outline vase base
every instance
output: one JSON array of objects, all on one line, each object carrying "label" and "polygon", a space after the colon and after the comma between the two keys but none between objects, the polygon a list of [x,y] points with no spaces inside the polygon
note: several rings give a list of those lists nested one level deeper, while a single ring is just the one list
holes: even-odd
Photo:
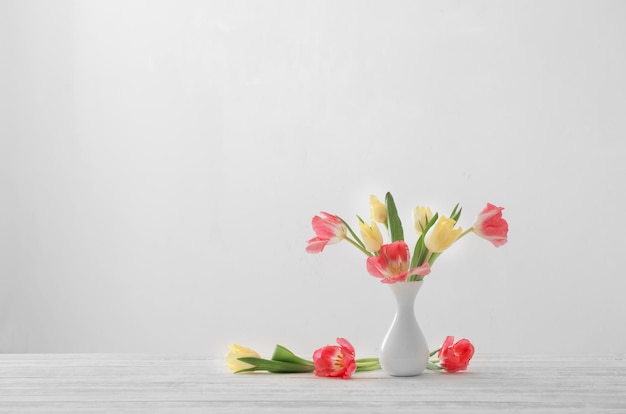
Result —
[{"label": "vase base", "polygon": [[388,375],[394,377],[412,377],[421,375],[424,371],[394,371],[390,372],[386,371],[383,368],[383,372]]},{"label": "vase base", "polygon": [[419,376],[423,373],[410,373],[406,374],[388,374],[389,376],[402,378],[405,377],[412,377]]},{"label": "vase base", "polygon": [[380,363],[382,371],[389,376],[398,377],[408,377],[417,376],[423,373],[426,369],[428,361],[428,353],[424,353],[423,355],[412,355],[413,359],[401,358],[403,359],[391,358],[388,354],[387,356],[381,355]]}]

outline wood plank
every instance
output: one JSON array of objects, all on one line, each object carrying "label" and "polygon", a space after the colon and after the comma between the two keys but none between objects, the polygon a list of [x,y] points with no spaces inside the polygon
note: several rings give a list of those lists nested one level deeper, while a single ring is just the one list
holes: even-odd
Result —
[{"label": "wood plank", "polygon": [[486,413],[495,412],[540,412],[611,413],[626,412],[626,355],[476,355],[467,372],[452,374],[425,372],[422,376],[407,378],[390,378],[380,371],[356,374],[351,380],[318,378],[310,374],[232,374],[221,359],[212,359],[200,356],[158,355],[54,354],[50,355],[0,354],[0,413],[58,413],[65,412],[106,413],[143,413],[166,412],[171,413],[220,412],[248,413],[279,412],[380,412],[384,411],[411,412],[426,410],[431,413],[464,412]]}]

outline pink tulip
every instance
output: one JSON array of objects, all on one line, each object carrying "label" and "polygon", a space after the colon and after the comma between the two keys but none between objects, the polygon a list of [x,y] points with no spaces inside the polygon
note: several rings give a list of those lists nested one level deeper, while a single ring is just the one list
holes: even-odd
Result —
[{"label": "pink tulip", "polygon": [[307,241],[308,244],[305,250],[309,253],[319,253],[323,251],[326,245],[338,243],[343,240],[346,236],[347,229],[344,223],[337,216],[324,212],[320,212],[321,216],[314,216],[312,220],[312,227],[317,236]]},{"label": "pink tulip", "polygon": [[337,338],[337,342],[339,346],[327,346],[317,349],[313,355],[313,359],[316,376],[325,377],[340,377],[344,379],[349,379],[356,370],[355,350],[351,343],[343,338]]},{"label": "pink tulip", "polygon": [[507,242],[508,227],[508,223],[502,216],[502,210],[505,209],[488,203],[484,209],[478,215],[472,227],[474,233],[480,237],[490,241],[495,247],[499,247],[503,245]]},{"label": "pink tulip", "polygon": [[454,372],[462,370],[466,370],[474,353],[474,347],[468,339],[462,339],[454,343],[454,336],[447,336],[438,354],[438,359],[440,359],[440,365],[448,372]]},{"label": "pink tulip", "polygon": [[408,276],[415,275],[427,276],[430,272],[430,268],[427,262],[416,268],[409,270],[409,249],[407,245],[404,241],[400,240],[389,244],[385,244],[380,248],[378,256],[372,256],[368,258],[366,262],[367,270],[372,276],[380,278],[382,283],[393,283],[405,281]]}]

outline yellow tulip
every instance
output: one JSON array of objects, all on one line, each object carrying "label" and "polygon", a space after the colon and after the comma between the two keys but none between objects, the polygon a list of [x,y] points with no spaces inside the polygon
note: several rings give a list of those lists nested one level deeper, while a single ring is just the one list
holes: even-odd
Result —
[{"label": "yellow tulip", "polygon": [[253,367],[254,366],[238,360],[238,358],[253,357],[260,358],[260,355],[255,351],[249,348],[235,344],[231,344],[229,347],[230,351],[226,354],[225,359],[229,369],[233,371],[237,371]]},{"label": "yellow tulip", "polygon": [[429,207],[418,206],[413,209],[413,222],[415,230],[418,235],[422,235],[422,229],[425,228],[432,217],[432,213]]},{"label": "yellow tulip", "polygon": [[383,244],[383,240],[382,235],[376,223],[377,222],[372,221],[370,226],[366,223],[361,222],[359,223],[361,235],[366,248],[370,252],[378,252]]},{"label": "yellow tulip", "polygon": [[424,241],[425,245],[431,253],[441,253],[452,245],[462,233],[462,228],[454,228],[456,221],[441,215],[429,230],[425,236]]},{"label": "yellow tulip", "polygon": [[387,223],[387,210],[385,205],[374,195],[370,195],[369,201],[370,207],[371,205],[370,213],[372,220],[373,220],[379,223]]}]

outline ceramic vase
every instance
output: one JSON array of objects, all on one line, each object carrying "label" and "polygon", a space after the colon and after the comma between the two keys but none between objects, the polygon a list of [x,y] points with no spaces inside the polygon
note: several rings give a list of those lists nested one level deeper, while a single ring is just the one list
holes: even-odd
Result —
[{"label": "ceramic vase", "polygon": [[410,282],[400,282],[388,285],[395,299],[396,309],[395,316],[382,344],[380,354],[380,363],[384,372],[392,376],[415,376],[421,374],[426,368],[429,358],[428,346],[416,318],[414,308],[416,297],[424,281],[414,281]]}]

